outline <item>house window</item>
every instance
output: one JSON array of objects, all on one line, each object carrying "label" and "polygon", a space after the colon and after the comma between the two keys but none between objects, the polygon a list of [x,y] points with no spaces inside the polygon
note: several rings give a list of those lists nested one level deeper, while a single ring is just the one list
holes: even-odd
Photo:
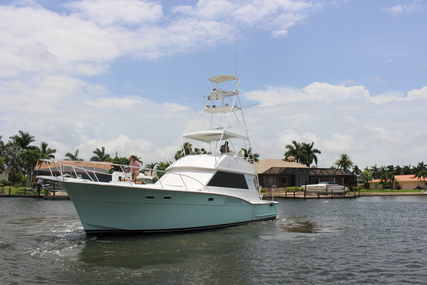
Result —
[{"label": "house window", "polygon": [[281,183],[282,185],[286,185],[287,183],[287,177],[285,176],[281,176]]}]

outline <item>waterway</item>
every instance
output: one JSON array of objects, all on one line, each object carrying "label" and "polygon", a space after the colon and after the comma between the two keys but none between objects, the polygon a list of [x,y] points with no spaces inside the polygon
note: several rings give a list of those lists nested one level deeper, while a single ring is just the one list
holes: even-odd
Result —
[{"label": "waterway", "polygon": [[258,222],[230,228],[184,233],[149,235],[97,237],[85,235],[71,200],[39,200],[32,198],[0,198],[0,284],[234,284],[427,284],[427,195],[404,197],[366,197],[347,199],[280,200],[278,220]]}]

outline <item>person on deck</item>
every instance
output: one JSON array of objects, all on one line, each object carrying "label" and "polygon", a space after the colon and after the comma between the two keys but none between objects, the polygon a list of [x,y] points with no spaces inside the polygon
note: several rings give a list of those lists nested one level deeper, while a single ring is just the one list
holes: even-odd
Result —
[{"label": "person on deck", "polygon": [[126,171],[130,172],[132,178],[132,182],[136,182],[136,179],[139,173],[140,165],[141,164],[137,161],[136,160],[136,156],[132,155],[130,158],[131,161]]},{"label": "person on deck", "polygon": [[226,141],[220,148],[221,155],[222,153],[226,153],[230,152],[228,144],[228,141]]}]

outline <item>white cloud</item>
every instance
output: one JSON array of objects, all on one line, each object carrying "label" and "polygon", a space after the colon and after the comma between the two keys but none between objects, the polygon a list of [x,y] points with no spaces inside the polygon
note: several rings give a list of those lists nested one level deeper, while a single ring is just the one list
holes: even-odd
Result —
[{"label": "white cloud", "polygon": [[424,7],[424,5],[422,4],[418,4],[421,2],[417,1],[413,1],[413,3],[409,4],[398,4],[394,6],[386,8],[383,8],[382,11],[389,13],[393,15],[397,15],[405,13],[408,14],[420,12]]},{"label": "white cloud", "polygon": [[364,87],[360,86],[345,87],[341,85],[337,86],[325,83],[313,83],[301,89],[268,86],[264,90],[250,91],[245,94],[248,99],[260,102],[257,108],[249,109],[248,122],[254,151],[260,153],[261,158],[282,158],[285,151],[285,146],[295,140],[299,142],[314,143],[314,147],[322,151],[322,154],[318,155],[320,167],[328,167],[334,164],[341,153],[348,153],[354,162],[361,167],[384,163],[378,159],[387,151],[387,156],[392,157],[395,164],[404,164],[409,151],[405,146],[427,136],[427,129],[419,127],[419,122],[426,119],[424,108],[425,104],[427,87],[417,90],[409,91],[407,97],[399,93],[372,97]]},{"label": "white cloud", "polygon": [[82,1],[77,1],[65,5],[76,11],[76,14],[85,19],[96,22],[101,25],[123,24],[132,25],[155,22],[163,17],[161,5],[154,1],[122,0],[84,0]]}]

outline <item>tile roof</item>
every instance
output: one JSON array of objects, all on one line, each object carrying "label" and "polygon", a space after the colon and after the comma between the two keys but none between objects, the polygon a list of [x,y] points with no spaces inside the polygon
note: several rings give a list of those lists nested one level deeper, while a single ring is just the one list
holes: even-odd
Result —
[{"label": "tile roof", "polygon": [[[395,175],[395,178],[396,182],[403,182],[416,181],[420,181],[420,179],[419,178],[415,178],[414,174],[409,174],[411,175]],[[382,180],[380,179],[375,179],[371,181],[368,182],[373,183],[379,182]]]},{"label": "tile roof", "polygon": [[273,168],[304,168],[308,169],[309,168],[305,165],[298,163],[294,162],[284,161],[280,159],[264,159],[253,164],[254,169],[258,172],[257,173],[261,174]]}]

